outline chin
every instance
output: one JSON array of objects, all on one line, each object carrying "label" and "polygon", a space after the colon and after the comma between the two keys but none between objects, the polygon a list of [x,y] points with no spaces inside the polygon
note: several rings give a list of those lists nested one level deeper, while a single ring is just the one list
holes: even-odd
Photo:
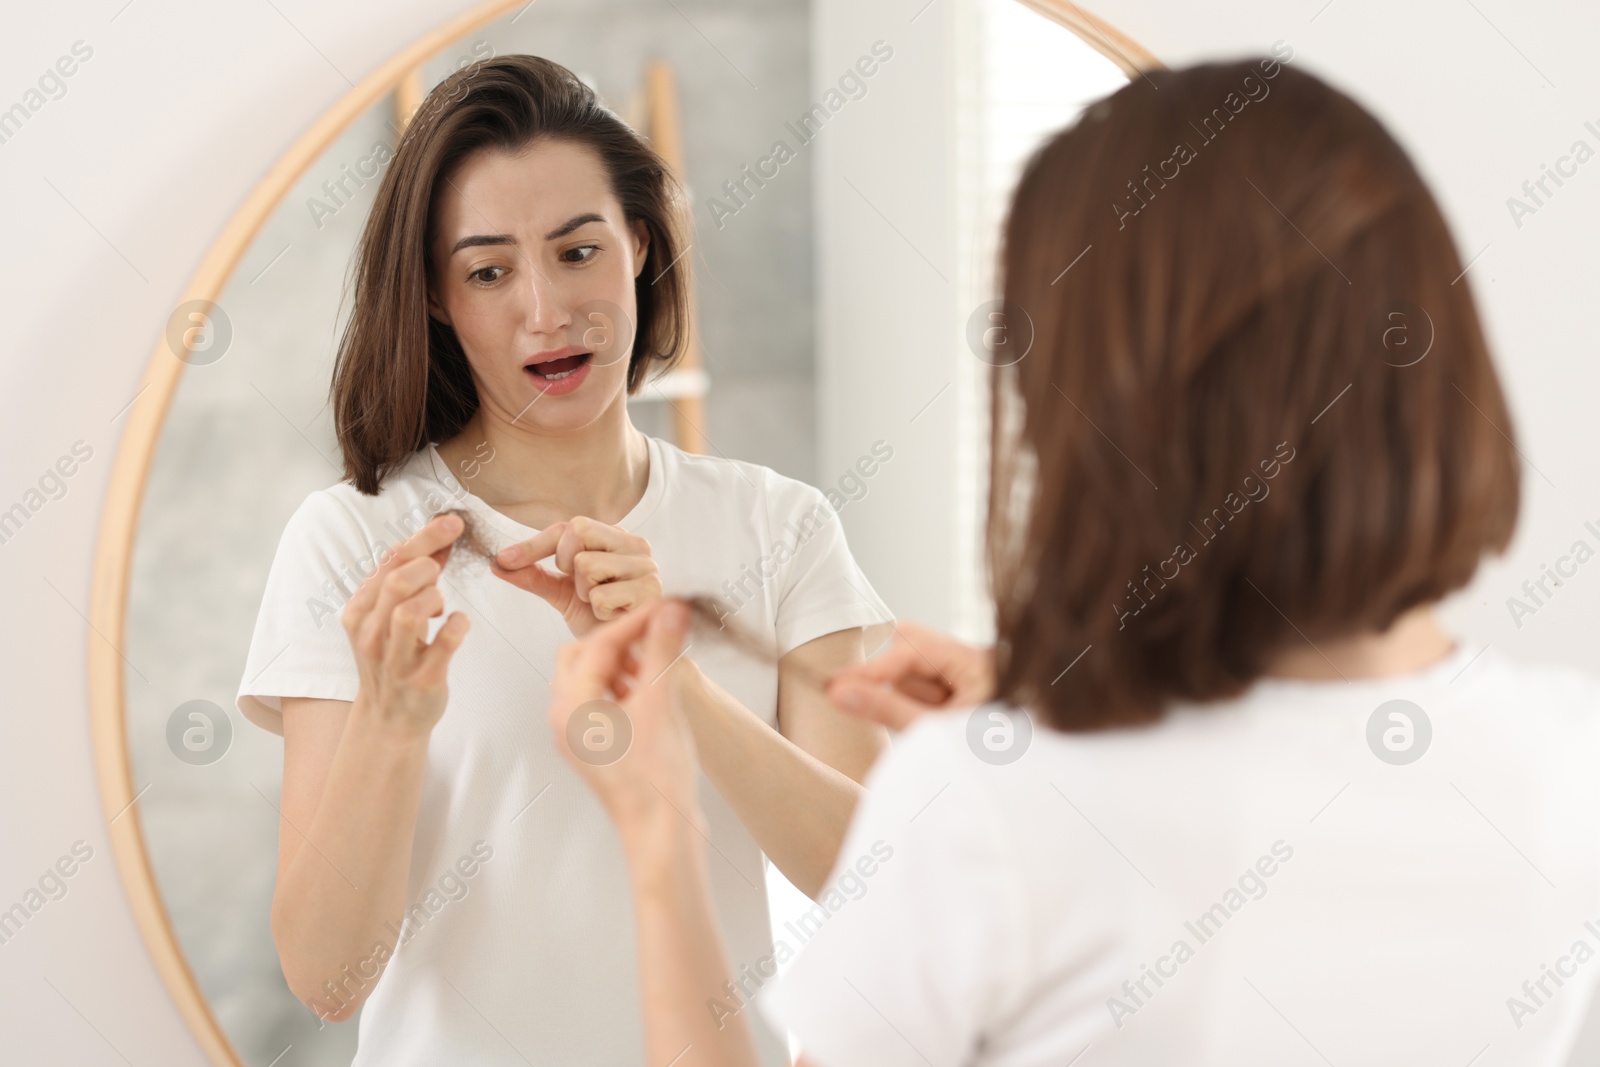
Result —
[{"label": "chin", "polygon": [[552,433],[572,432],[590,426],[614,407],[626,403],[625,368],[607,374],[608,368],[596,368],[569,392],[531,388],[525,384],[499,405],[507,414],[507,418],[539,430]]}]

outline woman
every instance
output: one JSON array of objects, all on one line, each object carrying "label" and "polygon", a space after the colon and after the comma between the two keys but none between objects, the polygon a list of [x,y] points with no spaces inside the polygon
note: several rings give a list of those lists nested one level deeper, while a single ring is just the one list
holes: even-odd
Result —
[{"label": "woman", "polygon": [[[272,927],[289,988],[324,1018],[343,1021],[364,1003],[356,1064],[630,1063],[643,1055],[624,858],[599,806],[542,733],[557,644],[669,595],[732,593],[725,610],[776,644],[781,662],[757,665],[717,646],[693,650],[670,667],[703,753],[708,840],[717,853],[718,916],[730,941],[753,955],[772,950],[763,852],[804,892],[819,891],[885,731],[842,715],[795,678],[861,661],[865,628],[892,620],[849,554],[833,510],[817,490],[752,464],[687,454],[632,427],[626,399],[679,356],[687,329],[676,189],[662,161],[567,69],[533,56],[507,56],[462,70],[438,86],[414,116],[379,188],[359,251],[354,307],[339,350],[331,392],[347,480],[311,494],[289,521],[273,564],[237,702],[244,715],[284,736],[282,823]],[[600,715],[577,724],[587,759],[604,762],[627,748],[627,722]],[[456,507],[493,543],[494,567],[442,568],[464,523]]]},{"label": "woman", "polygon": [[1028,161],[1005,225],[1004,306],[1032,318],[1036,339],[1026,359],[994,370],[988,552],[998,642],[988,653],[912,628],[882,660],[839,671],[827,689],[841,704],[908,729],[876,767],[809,929],[793,928],[799,958],[782,978],[721,951],[705,901],[703,848],[690,828],[695,744],[669,687],[649,682],[683,642],[676,604],[654,604],[564,650],[550,714],[556,728],[585,700],[619,700],[636,723],[635,748],[617,765],[582,770],[618,824],[634,878],[651,1063],[749,1064],[748,1004],[793,1030],[805,1065],[1003,1065],[1564,1064],[1600,978],[1600,684],[1570,671],[1513,666],[1448,634],[1432,609],[1512,536],[1520,482],[1507,412],[1454,246],[1436,204],[1402,150],[1368,112],[1315,78],[1270,59],[1150,73],[1096,105]]}]

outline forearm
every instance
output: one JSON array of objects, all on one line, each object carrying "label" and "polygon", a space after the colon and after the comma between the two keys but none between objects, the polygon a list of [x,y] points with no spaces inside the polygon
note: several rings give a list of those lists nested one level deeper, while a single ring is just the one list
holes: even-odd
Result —
[{"label": "forearm", "polygon": [[375,966],[394,949],[398,937],[391,926],[401,919],[429,736],[400,730],[385,724],[359,696],[352,706],[313,819],[296,827],[284,822],[280,829],[298,847],[280,875],[273,905],[272,926],[286,980],[296,995],[332,1020],[347,1018],[372,990]]},{"label": "forearm", "polygon": [[851,778],[799,748],[762,720],[688,661],[683,663],[688,668],[680,691],[702,768],[769,858],[795,886],[812,898],[820,893],[838,854],[862,787]]},{"label": "forearm", "polygon": [[687,1067],[756,1067],[759,1060],[743,1016],[714,1013],[707,1004],[725,997],[724,986],[733,977],[713,916],[700,836],[676,811],[666,811],[656,826],[623,831],[632,880],[648,1063]]}]

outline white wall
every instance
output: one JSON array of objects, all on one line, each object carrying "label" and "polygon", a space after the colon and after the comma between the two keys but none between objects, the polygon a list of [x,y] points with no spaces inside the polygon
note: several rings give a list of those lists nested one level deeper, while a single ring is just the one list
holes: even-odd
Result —
[{"label": "white wall", "polygon": [[843,475],[880,439],[893,449],[893,458],[868,480],[866,496],[842,510],[852,550],[898,615],[944,622],[955,613],[957,593],[950,566],[957,541],[957,507],[950,485],[955,453],[955,366],[951,345],[965,319],[959,300],[956,86],[959,7],[938,0],[911,22],[920,4],[820,0],[813,5],[813,75],[819,89],[832,84],[880,40],[894,52],[868,82],[869,92],[832,117],[816,138],[813,173],[818,267],[818,476],[824,484]]},{"label": "white wall", "polygon": [[95,854],[69,881],[67,896],[47,904],[0,953],[0,1061],[33,1065],[201,1065],[203,1059],[161,987],[125,904],[107,841],[93,774],[88,722],[85,656],[93,635],[86,623],[92,557],[103,497],[129,403],[181,290],[221,228],[284,149],[358,80],[414,38],[470,6],[463,0],[395,0],[339,3],[215,4],[112,1],[93,5],[8,5],[0,46],[0,109],[9,108],[79,40],[93,52],[66,82],[65,95],[47,101],[0,149],[0,197],[7,226],[0,261],[7,329],[0,355],[0,511],[16,502],[79,439],[94,451],[60,499],[49,502],[0,548],[0,602],[7,607],[0,673],[7,683],[0,754],[0,909],[10,908],[80,838]]}]

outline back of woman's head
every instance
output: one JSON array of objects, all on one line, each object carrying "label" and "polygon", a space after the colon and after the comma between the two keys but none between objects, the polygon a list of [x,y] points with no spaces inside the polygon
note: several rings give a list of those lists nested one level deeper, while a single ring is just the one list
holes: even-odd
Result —
[{"label": "back of woman's head", "polygon": [[1405,153],[1371,114],[1318,79],[1270,59],[1151,72],[1096,105],[1032,156],[1019,183],[1003,237],[1004,314],[1013,338],[1033,332],[1026,356],[993,371],[993,433],[988,555],[997,613],[999,696],[1040,711],[1058,729],[1085,729],[1150,720],[1172,699],[1204,701],[1240,693],[1287,647],[1386,628],[1402,613],[1465,585],[1485,552],[1504,550],[1515,524],[1520,482],[1512,429],[1458,254],[1435,202]]}]

